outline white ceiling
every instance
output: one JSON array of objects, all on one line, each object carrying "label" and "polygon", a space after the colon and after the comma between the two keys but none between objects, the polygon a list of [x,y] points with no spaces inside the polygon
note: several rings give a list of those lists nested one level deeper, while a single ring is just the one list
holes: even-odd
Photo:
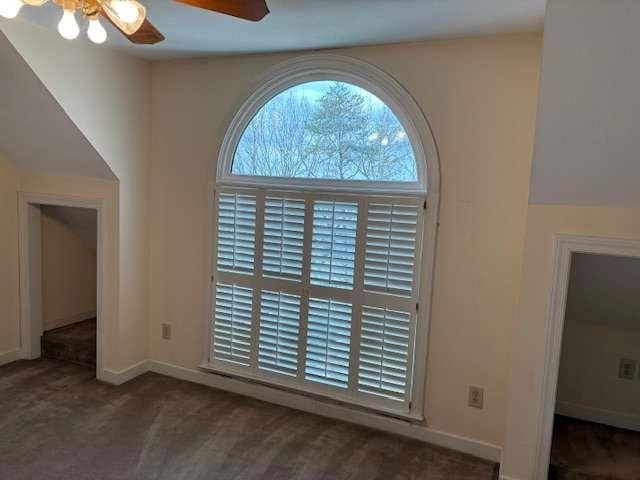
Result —
[{"label": "white ceiling", "polygon": [[[133,46],[109,25],[109,46],[137,56],[152,59],[223,54],[314,49],[434,39],[536,31],[542,30],[546,0],[267,0],[271,13],[262,22],[254,23],[179,4],[169,0],[141,0],[147,6],[150,19],[167,38],[164,42],[155,46]],[[41,8],[25,7],[20,14],[28,20],[55,29],[60,17],[60,9],[50,2]]]},{"label": "white ceiling", "polygon": [[102,158],[79,130],[2,32],[0,32],[0,96],[0,151],[19,168],[30,171],[36,171],[50,174],[95,177],[109,179],[116,178]]}]

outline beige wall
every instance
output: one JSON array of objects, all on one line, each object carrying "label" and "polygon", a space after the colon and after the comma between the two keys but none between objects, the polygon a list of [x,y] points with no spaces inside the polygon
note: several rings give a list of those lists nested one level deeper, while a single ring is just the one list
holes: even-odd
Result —
[{"label": "beige wall", "polygon": [[513,357],[513,372],[510,388],[510,398],[503,456],[503,473],[517,479],[534,479],[536,446],[539,424],[541,382],[544,368],[545,324],[548,320],[553,261],[553,239],[555,234],[568,234],[598,236],[617,238],[640,238],[640,209],[593,207],[529,205],[526,236],[519,317],[513,343],[517,353]]},{"label": "beige wall", "polygon": [[634,0],[549,0],[546,14],[539,112],[537,121],[535,151],[532,168],[532,203],[529,207],[519,310],[516,333],[512,341],[514,351],[503,459],[502,474],[515,479],[528,480],[537,479],[537,442],[540,431],[539,418],[542,408],[541,385],[545,362],[545,325],[548,320],[553,258],[553,238],[555,234],[577,234],[610,237],[640,238],[640,198],[637,184],[640,171],[635,150],[638,136],[637,107],[637,86],[640,75],[638,24],[640,20],[640,3]]},{"label": "beige wall", "polygon": [[18,262],[18,192],[20,185],[20,179],[18,171],[0,153],[0,364],[5,356],[13,356],[20,346],[19,331],[19,285]]},{"label": "beige wall", "polygon": [[[537,34],[347,49],[336,52],[371,62],[396,78],[412,94],[431,122],[440,151],[442,168],[441,225],[438,242],[428,368],[426,417],[432,428],[502,446],[513,321],[516,315],[537,94],[541,38]],[[150,299],[150,358],[194,369],[201,361],[202,329],[205,304],[206,234],[208,215],[208,187],[222,139],[233,115],[271,67],[295,54],[277,54],[154,63],[153,74]],[[485,386],[485,409],[478,410],[467,407],[467,385]],[[169,342],[160,340],[160,323],[173,323],[173,339]]]},{"label": "beige wall", "polygon": [[118,211],[119,233],[117,259],[118,292],[116,305],[117,311],[115,330],[119,332],[117,346],[119,353],[113,366],[117,371],[147,358],[148,306],[148,233],[147,210],[149,169],[150,105],[151,70],[148,63],[83,41],[69,42],[61,38],[57,32],[28,24],[18,19],[14,21],[0,21],[0,28],[42,81],[72,120],[106,162],[119,180]]},{"label": "beige wall", "polygon": [[[41,272],[42,284],[42,316],[44,331],[96,316],[97,245],[95,238],[88,238],[78,226],[68,221],[59,207],[41,206],[41,226],[42,268]],[[88,224],[86,228],[97,229],[95,212],[86,211],[93,214],[81,213],[83,222]],[[68,210],[81,210],[64,207]],[[80,217],[72,215],[72,219]]]}]

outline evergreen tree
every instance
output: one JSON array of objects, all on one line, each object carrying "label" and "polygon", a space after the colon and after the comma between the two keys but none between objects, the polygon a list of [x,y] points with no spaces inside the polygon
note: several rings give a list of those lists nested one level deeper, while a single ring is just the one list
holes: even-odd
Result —
[{"label": "evergreen tree", "polygon": [[316,164],[319,170],[316,177],[344,179],[356,179],[360,170],[359,166],[365,145],[364,141],[367,136],[367,115],[365,111],[365,101],[364,97],[352,91],[345,83],[336,82],[329,89],[318,101],[318,108],[306,126],[311,135],[309,154],[317,159]]}]

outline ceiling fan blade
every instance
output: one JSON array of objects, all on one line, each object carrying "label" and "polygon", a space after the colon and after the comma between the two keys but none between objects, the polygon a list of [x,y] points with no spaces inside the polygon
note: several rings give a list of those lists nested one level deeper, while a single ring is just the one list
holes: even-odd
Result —
[{"label": "ceiling fan blade", "polygon": [[139,29],[134,34],[128,34],[121,29],[108,15],[104,15],[115,28],[117,29],[134,44],[144,44],[149,45],[156,44],[163,41],[165,38],[148,19],[145,19]]},{"label": "ceiling fan blade", "polygon": [[269,12],[267,5],[265,0],[174,0],[180,3],[233,16],[239,18],[256,22],[262,20]]}]

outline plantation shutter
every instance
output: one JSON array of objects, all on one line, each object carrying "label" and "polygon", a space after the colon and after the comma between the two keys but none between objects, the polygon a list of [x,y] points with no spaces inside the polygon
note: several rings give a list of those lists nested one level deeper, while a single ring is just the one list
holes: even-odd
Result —
[{"label": "plantation shutter", "polygon": [[264,290],[262,294],[261,303],[259,349],[259,365],[261,369],[294,376],[297,372],[300,305],[300,297],[293,295],[289,295],[284,293]]},{"label": "plantation shutter", "polygon": [[303,241],[304,233],[305,204],[304,200],[273,197],[266,197],[265,204],[264,239],[263,256],[263,269],[266,275],[272,275],[296,279],[300,279],[302,271]]},{"label": "plantation shutter", "polygon": [[358,377],[359,389],[361,391],[399,400],[404,398],[407,388],[408,359],[409,351],[411,321],[409,313],[374,307],[363,306]]},{"label": "plantation shutter", "polygon": [[351,305],[330,299],[311,298],[309,304],[308,332],[306,366],[306,378],[312,381],[344,388],[348,385],[351,329],[351,318],[352,310]]},{"label": "plantation shutter", "polygon": [[213,352],[216,359],[227,360],[249,366],[251,334],[252,290],[235,285],[217,283],[215,293],[215,319],[213,343]]},{"label": "plantation shutter", "polygon": [[218,233],[217,237],[218,247],[218,259],[217,268],[221,270],[228,270],[242,272],[250,272],[254,269],[255,237],[256,196],[233,193],[224,193],[219,196],[218,209]]},{"label": "plantation shutter", "polygon": [[373,408],[406,415],[410,410],[415,336],[422,220],[422,200],[342,195],[333,197],[323,194],[223,188],[216,195],[216,261],[214,279],[211,363],[216,369]]},{"label": "plantation shutter", "polygon": [[373,203],[369,204],[366,240],[365,269],[365,287],[371,290],[408,295],[412,294],[415,263],[416,247],[416,236],[418,221],[418,211],[416,206]]},{"label": "plantation shutter", "polygon": [[316,201],[314,205],[312,255],[311,260],[311,284],[343,288],[352,288],[353,284],[355,253],[355,245],[357,222],[357,204],[353,203],[322,201]]}]

